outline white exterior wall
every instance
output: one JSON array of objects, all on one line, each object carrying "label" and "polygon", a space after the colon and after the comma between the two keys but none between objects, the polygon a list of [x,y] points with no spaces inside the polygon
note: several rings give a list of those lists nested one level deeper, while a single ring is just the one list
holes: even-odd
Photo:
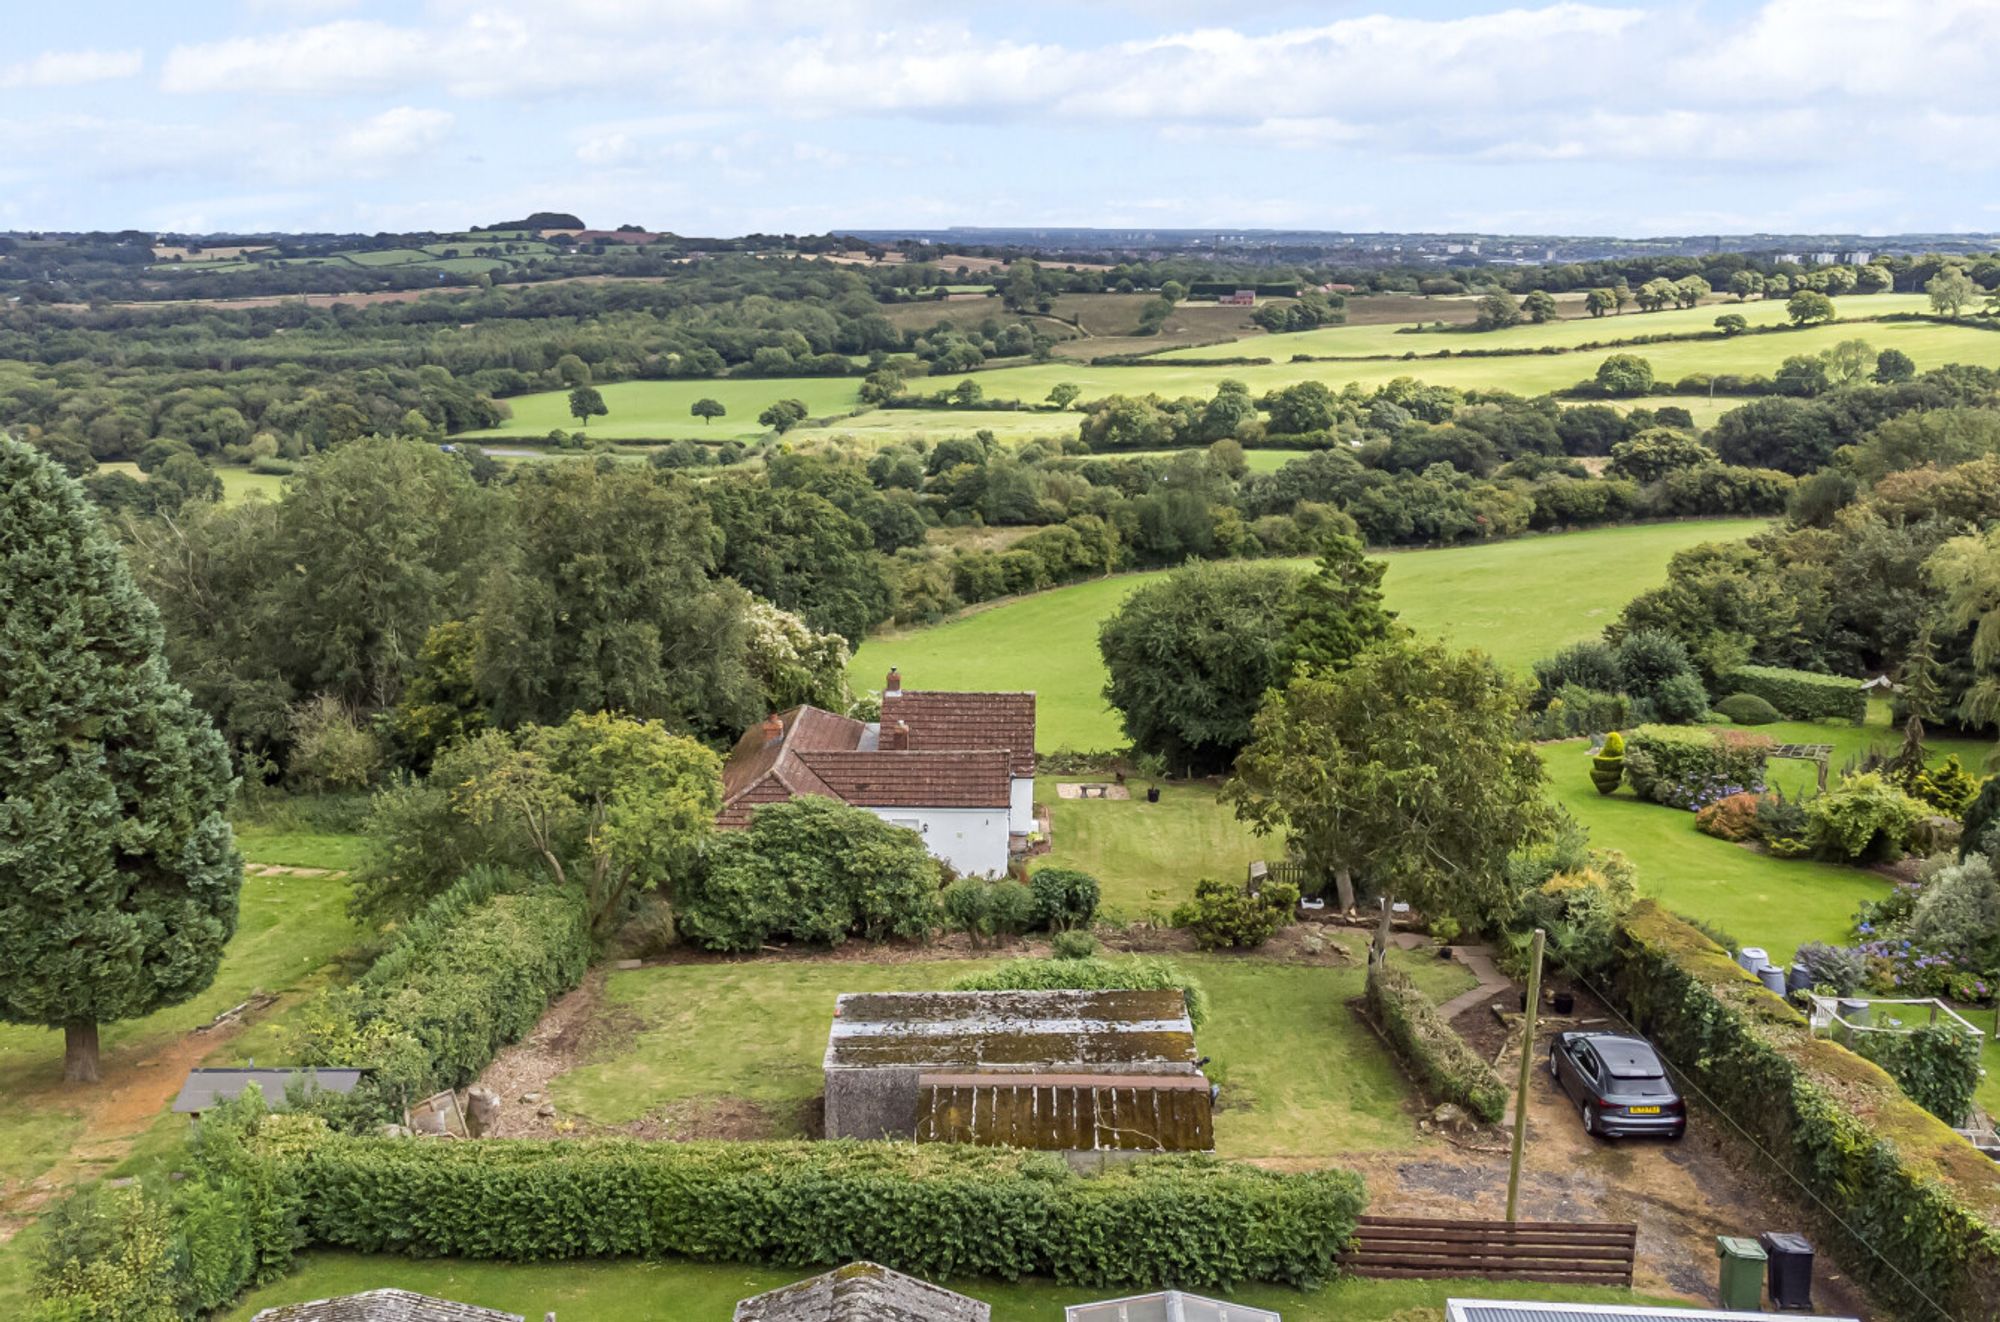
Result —
[{"label": "white exterior wall", "polygon": [[1005,875],[1009,857],[1009,812],[996,807],[967,809],[869,807],[871,811],[892,824],[918,831],[930,852],[963,876],[998,877]]},{"label": "white exterior wall", "polygon": [[1034,814],[1034,778],[1016,776],[1011,782],[1009,820],[1009,830],[1016,834],[1028,834],[1036,829]]}]

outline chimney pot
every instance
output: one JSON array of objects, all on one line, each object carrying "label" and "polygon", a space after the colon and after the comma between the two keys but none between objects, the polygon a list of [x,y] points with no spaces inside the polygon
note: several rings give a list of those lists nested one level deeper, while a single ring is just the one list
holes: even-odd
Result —
[{"label": "chimney pot", "polygon": [[892,666],[885,679],[885,692],[892,693],[900,692],[902,684],[899,670]]},{"label": "chimney pot", "polygon": [[878,745],[881,749],[892,751],[900,751],[909,749],[909,730],[906,722],[899,720],[892,725],[883,727]]}]

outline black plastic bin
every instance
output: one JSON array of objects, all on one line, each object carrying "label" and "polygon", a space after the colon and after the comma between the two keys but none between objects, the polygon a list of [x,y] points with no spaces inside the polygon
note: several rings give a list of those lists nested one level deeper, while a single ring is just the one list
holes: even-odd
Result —
[{"label": "black plastic bin", "polygon": [[1776,1309],[1811,1310],[1811,1284],[1814,1250],[1809,1241],[1797,1233],[1770,1232],[1760,1236],[1759,1241],[1767,1255],[1767,1288],[1771,1304]]}]

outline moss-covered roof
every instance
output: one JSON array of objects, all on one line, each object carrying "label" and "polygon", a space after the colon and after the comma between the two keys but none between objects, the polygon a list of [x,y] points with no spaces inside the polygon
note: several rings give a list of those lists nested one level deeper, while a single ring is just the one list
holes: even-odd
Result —
[{"label": "moss-covered roof", "polygon": [[1083,1068],[1096,1071],[1193,1073],[1197,1056],[1193,1030],[1179,989],[1088,991],[1077,990],[866,993],[843,995],[838,1001],[825,1060],[826,1069],[906,1068],[937,1069],[1009,1068],[1043,1070]]},{"label": "moss-covered roof", "polygon": [[991,1306],[871,1262],[856,1262],[824,1274],[741,1301],[734,1312],[734,1322],[989,1322]]}]

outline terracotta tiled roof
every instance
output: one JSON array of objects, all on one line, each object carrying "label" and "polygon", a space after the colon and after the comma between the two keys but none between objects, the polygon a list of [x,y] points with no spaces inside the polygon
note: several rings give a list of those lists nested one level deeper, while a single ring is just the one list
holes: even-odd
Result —
[{"label": "terracotta tiled roof", "polygon": [[1008,752],[1001,749],[966,751],[801,751],[796,756],[838,799],[868,807],[1005,808],[1010,804],[1011,775]]},{"label": "terracotta tiled roof", "polygon": [[856,749],[866,729],[862,722],[809,706],[799,706],[777,715],[781,730],[775,737],[767,732],[766,723],[751,727],[738,741],[723,768],[723,790],[725,806],[773,774],[793,793],[827,795],[831,791],[787,755],[802,749]]},{"label": "terracotta tiled roof", "polygon": [[903,721],[909,726],[911,750],[1007,749],[1012,755],[1013,775],[1027,777],[1035,773],[1036,694],[1032,692],[965,692],[904,690],[886,692],[881,696],[884,722]]}]

